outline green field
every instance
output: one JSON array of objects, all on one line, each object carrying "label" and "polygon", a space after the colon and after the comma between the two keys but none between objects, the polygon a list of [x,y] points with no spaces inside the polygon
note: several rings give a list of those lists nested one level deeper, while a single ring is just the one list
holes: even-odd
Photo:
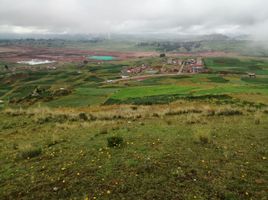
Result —
[{"label": "green field", "polygon": [[261,75],[268,75],[268,61],[260,60],[247,59],[229,58],[209,58],[204,60],[207,67],[212,69],[217,72],[217,71],[239,73],[256,72],[256,74]]},{"label": "green field", "polygon": [[93,105],[97,105],[103,103],[104,103],[111,93],[113,93],[118,90],[112,88],[104,89],[97,89],[93,88],[79,87],[81,88],[76,88],[72,95],[67,96],[62,98],[45,104],[45,105],[55,107],[66,107],[64,106],[73,107],[83,107]]},{"label": "green field", "polygon": [[[48,101],[40,98],[42,105],[54,107],[82,107],[92,105],[102,104],[108,101],[120,100],[122,102],[137,98],[141,99],[145,98],[147,103],[150,98],[154,99],[160,95],[162,100],[166,94],[169,103],[171,96],[183,96],[218,95],[226,94],[230,95],[235,94],[261,94],[265,96],[268,94],[267,85],[268,73],[268,62],[261,59],[258,60],[233,58],[207,58],[204,60],[207,68],[214,70],[209,74],[200,74],[188,76],[168,77],[163,77],[147,79],[140,81],[129,81],[126,85],[122,83],[114,84],[108,84],[104,82],[106,80],[119,78],[119,74],[123,66],[134,64],[137,65],[144,63],[155,65],[163,60],[158,58],[150,58],[142,61],[135,60],[131,61],[115,61],[101,65],[89,64],[78,73],[74,66],[68,66],[66,70],[60,70],[49,72],[44,71],[30,72],[17,72],[17,74],[8,74],[1,79],[2,84],[0,88],[0,98],[5,100],[16,99],[21,99],[29,95],[37,86],[52,91],[58,88],[68,88],[72,91],[70,95],[58,98],[52,98]],[[247,77],[247,72],[255,72],[258,76],[252,79]],[[227,75],[217,75],[223,72],[227,72]]]}]

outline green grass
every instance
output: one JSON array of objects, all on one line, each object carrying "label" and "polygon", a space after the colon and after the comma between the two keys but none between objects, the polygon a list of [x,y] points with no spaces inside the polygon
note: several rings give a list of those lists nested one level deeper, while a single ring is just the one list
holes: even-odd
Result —
[{"label": "green grass", "polygon": [[191,92],[191,90],[199,88],[190,86],[168,85],[158,85],[156,86],[150,86],[132,87],[124,88],[119,91],[113,95],[112,96],[113,99],[123,99],[140,97],[149,96],[159,95],[178,94],[187,94]]},{"label": "green grass", "polygon": [[242,78],[241,79],[241,80],[247,82],[247,83],[256,84],[260,84],[267,85],[268,83],[268,78],[252,78],[244,77]]},{"label": "green grass", "polygon": [[258,74],[268,74],[268,63],[267,61],[259,60],[254,60],[234,58],[206,58],[204,60],[207,67],[212,69],[217,72],[222,71],[237,73],[244,73],[251,72],[255,72]]},{"label": "green grass", "polygon": [[212,87],[212,88],[207,89],[205,88],[199,90],[194,93],[196,95],[215,94],[232,94],[241,93],[250,94],[250,93],[254,94],[259,93],[259,94],[268,95],[268,91],[267,87],[263,86],[252,86],[234,85],[227,85],[229,84],[221,86],[222,85]]},{"label": "green grass", "polygon": [[[200,122],[200,115],[192,115],[168,116],[162,119],[156,118],[143,118],[129,123],[124,120],[100,122],[64,122],[60,124],[52,122],[37,125],[33,117],[19,116],[15,117],[0,113],[1,126],[0,133],[1,148],[0,155],[1,162],[0,177],[0,194],[3,199],[85,199],[86,197],[100,199],[212,199],[218,200],[225,199],[234,199],[238,200],[251,199],[265,199],[267,180],[264,175],[268,173],[267,162],[267,140],[268,118],[263,116],[260,124],[256,125],[254,121],[254,117],[250,115],[202,117]],[[42,148],[42,152],[29,159],[20,158],[21,152],[20,145],[24,146],[30,143]],[[107,138],[117,136],[123,138],[124,144],[119,148],[107,148]],[[107,129],[107,134],[97,134],[105,125]],[[51,138],[57,138],[57,142],[51,143]]]},{"label": "green grass", "polygon": [[174,101],[178,99],[190,97],[212,95],[217,95],[245,94],[261,94],[266,96],[268,95],[268,91],[267,87],[260,85],[246,85],[240,84],[238,85],[226,83],[225,79],[220,78],[216,77],[212,77],[208,79],[218,83],[215,85],[210,85],[209,82],[194,86],[164,85],[140,86],[122,88],[117,92],[112,95],[106,103],[109,104],[122,103],[129,104],[151,104],[166,103]]},{"label": "green grass", "polygon": [[217,83],[226,83],[230,81],[228,80],[227,80],[224,78],[220,76],[216,76],[218,77],[211,77],[207,78],[212,82]]},{"label": "green grass", "polygon": [[109,88],[93,88],[81,87],[75,89],[72,94],[50,102],[44,104],[53,107],[82,107],[104,103],[109,96],[116,91],[117,91],[117,89]]}]

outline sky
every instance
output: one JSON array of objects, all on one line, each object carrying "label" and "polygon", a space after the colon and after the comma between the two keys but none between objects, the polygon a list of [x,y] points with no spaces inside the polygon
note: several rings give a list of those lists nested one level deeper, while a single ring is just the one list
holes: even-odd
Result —
[{"label": "sky", "polygon": [[0,0],[0,33],[33,34],[86,34],[90,33],[94,34],[105,33],[132,34],[167,34],[190,35],[217,34],[226,34],[230,35],[247,34],[259,39],[268,39],[268,0]]}]

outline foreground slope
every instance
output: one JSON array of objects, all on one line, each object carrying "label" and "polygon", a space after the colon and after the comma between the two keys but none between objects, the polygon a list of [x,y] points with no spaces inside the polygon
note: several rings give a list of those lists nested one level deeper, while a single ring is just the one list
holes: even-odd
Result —
[{"label": "foreground slope", "polygon": [[[242,108],[198,102],[179,101],[169,105],[143,106],[105,106],[82,109],[47,109],[5,110],[0,113],[1,126],[0,137],[1,152],[0,191],[1,199],[242,199],[267,199],[267,144],[268,116],[267,111],[249,107]],[[123,139],[123,143],[115,148],[107,146],[107,139],[113,136]]]}]

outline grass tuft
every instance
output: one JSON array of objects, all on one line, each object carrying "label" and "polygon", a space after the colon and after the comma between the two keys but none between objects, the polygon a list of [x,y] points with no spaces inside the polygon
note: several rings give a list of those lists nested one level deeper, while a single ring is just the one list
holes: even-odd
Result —
[{"label": "grass tuft", "polygon": [[198,130],[196,134],[194,136],[194,140],[196,143],[204,145],[212,143],[212,139],[211,134],[209,131],[205,130],[201,130],[203,129],[199,130]]},{"label": "grass tuft", "polygon": [[20,154],[21,158],[26,159],[34,158],[35,157],[39,157],[37,156],[41,155],[42,151],[41,147],[33,147],[32,145],[28,145],[24,147],[21,150]]},{"label": "grass tuft", "polygon": [[257,126],[258,125],[262,122],[261,121],[262,116],[260,112],[257,112],[254,117],[254,122]]},{"label": "grass tuft", "polygon": [[107,140],[108,143],[107,144],[108,147],[113,148],[117,147],[121,147],[121,146],[123,143],[123,138],[119,136],[114,136],[112,137],[108,137]]}]

